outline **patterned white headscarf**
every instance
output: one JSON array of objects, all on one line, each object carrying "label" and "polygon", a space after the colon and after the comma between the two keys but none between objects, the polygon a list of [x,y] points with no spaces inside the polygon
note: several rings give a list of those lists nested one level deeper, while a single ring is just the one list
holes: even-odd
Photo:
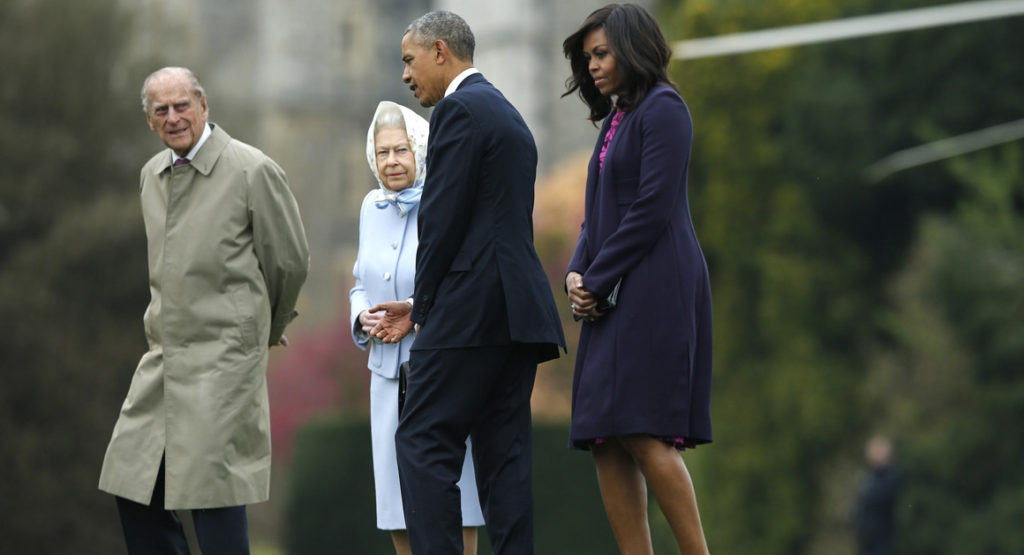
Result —
[{"label": "patterned white headscarf", "polygon": [[[377,208],[384,209],[389,205],[395,206],[403,215],[419,202],[426,173],[426,159],[429,124],[426,120],[408,108],[389,101],[383,101],[379,103],[367,133],[367,159],[372,172],[378,183],[378,189],[375,201]],[[397,192],[391,190],[384,186],[377,169],[376,158],[375,138],[374,133],[378,119],[384,107],[395,107],[399,109],[405,122],[405,127],[415,159],[416,173],[413,184],[407,189]]]}]

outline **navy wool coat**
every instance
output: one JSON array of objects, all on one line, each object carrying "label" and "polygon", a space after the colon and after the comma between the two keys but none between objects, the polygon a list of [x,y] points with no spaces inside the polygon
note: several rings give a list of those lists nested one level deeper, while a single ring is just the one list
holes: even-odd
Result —
[{"label": "navy wool coat", "polygon": [[616,306],[595,322],[583,323],[575,367],[570,446],[586,449],[593,438],[639,433],[668,438],[685,437],[689,446],[712,441],[710,414],[712,350],[711,299],[707,267],[691,221],[687,195],[687,176],[693,132],[689,111],[677,91],[660,83],[622,120],[607,150],[603,170],[599,170],[599,153],[612,118],[606,117],[590,162],[582,230],[568,270],[582,273],[584,287],[604,299],[622,279]]}]

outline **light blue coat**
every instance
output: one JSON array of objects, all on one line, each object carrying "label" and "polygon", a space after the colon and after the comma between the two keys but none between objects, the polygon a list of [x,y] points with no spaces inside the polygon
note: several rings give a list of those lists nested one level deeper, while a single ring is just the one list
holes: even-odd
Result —
[{"label": "light blue coat", "polygon": [[381,302],[409,299],[413,294],[417,243],[417,227],[418,203],[404,215],[392,204],[381,210],[376,206],[377,190],[372,190],[366,196],[361,205],[358,255],[353,270],[356,282],[350,293],[350,327],[356,344],[362,349],[370,348],[368,363],[369,370],[386,378],[397,379],[400,364],[409,359],[409,350],[416,334],[411,334],[396,344],[383,344],[361,333],[358,318],[360,313]]}]

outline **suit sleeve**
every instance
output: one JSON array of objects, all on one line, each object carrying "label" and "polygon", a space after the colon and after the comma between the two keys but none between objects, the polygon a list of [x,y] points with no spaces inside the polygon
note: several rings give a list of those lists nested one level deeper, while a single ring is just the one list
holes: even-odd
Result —
[{"label": "suit sleeve", "polygon": [[680,195],[686,194],[683,185],[692,143],[692,124],[689,114],[680,98],[674,94],[653,99],[652,105],[641,114],[640,131],[642,138],[640,173],[636,198],[626,211],[616,231],[609,236],[601,246],[583,277],[584,286],[602,297],[609,295],[617,281],[644,258],[650,249],[665,232],[677,210]]},{"label": "suit sleeve", "polygon": [[359,314],[363,311],[371,308],[373,304],[363,284],[362,275],[360,264],[364,248],[366,211],[366,201],[364,201],[360,216],[359,233],[359,248],[356,261],[353,268],[353,274],[356,283],[349,293],[350,303],[350,326],[353,340],[358,347],[365,350],[370,336],[356,332],[359,328],[357,322]]},{"label": "suit sleeve", "polygon": [[[574,253],[569,263],[565,277],[572,272],[576,272],[582,275],[586,270],[589,264],[587,253],[586,227],[585,223],[581,226],[581,230]],[[563,278],[563,287],[566,280]]]},{"label": "suit sleeve", "polygon": [[302,286],[308,273],[309,261],[308,245],[296,201],[290,191],[283,170],[268,158],[264,160],[250,171],[250,213],[253,229],[254,248],[266,285],[271,308],[270,345],[277,345],[286,327],[298,313],[294,309]]},{"label": "suit sleeve", "polygon": [[412,320],[420,325],[425,324],[438,289],[462,243],[468,229],[476,196],[482,156],[481,136],[468,110],[456,98],[449,98],[438,104],[432,117],[431,137],[428,152],[428,175],[423,192],[418,222],[419,242],[416,258],[416,271]]}]

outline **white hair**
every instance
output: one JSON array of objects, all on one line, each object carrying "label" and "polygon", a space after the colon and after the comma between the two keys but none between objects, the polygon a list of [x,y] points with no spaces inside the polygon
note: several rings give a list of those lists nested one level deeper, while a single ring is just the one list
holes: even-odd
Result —
[{"label": "white hair", "polygon": [[193,94],[200,100],[206,97],[205,91],[198,79],[192,71],[187,68],[181,67],[164,67],[150,74],[144,81],[141,91],[141,101],[144,112],[148,113],[150,108],[150,102],[147,90],[151,82],[159,78],[170,76],[176,74],[185,76],[189,80]]},{"label": "white hair", "polygon": [[405,119],[398,105],[393,103],[386,103],[382,102],[380,108],[377,113],[374,123],[374,136],[382,129],[400,129],[406,132],[406,124]]}]

